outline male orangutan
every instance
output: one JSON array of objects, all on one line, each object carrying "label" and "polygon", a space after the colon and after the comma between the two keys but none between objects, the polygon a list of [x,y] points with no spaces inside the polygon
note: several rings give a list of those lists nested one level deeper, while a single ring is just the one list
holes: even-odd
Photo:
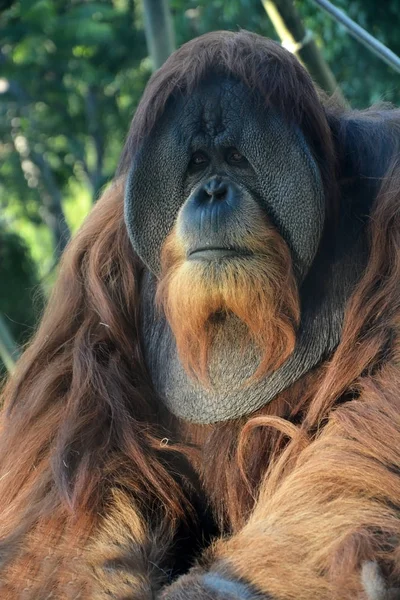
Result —
[{"label": "male orangutan", "polygon": [[292,55],[270,40],[243,31],[211,33],[192,41],[173,54],[150,81],[135,116],[116,177],[66,251],[55,290],[39,330],[3,393],[5,403],[0,440],[0,594],[2,600],[88,599],[143,600],[386,600],[400,596],[400,476],[400,115],[395,109],[348,111],[320,99],[307,73]]}]

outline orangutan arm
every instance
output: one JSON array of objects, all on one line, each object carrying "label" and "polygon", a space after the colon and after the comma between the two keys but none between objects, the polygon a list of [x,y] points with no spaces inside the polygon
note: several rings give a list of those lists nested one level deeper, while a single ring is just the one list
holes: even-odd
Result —
[{"label": "orangutan arm", "polygon": [[168,528],[152,530],[142,517],[131,499],[122,491],[116,490],[105,513],[93,528],[88,540],[79,539],[80,529],[79,522],[75,527],[66,519],[56,514],[33,527],[30,533],[25,536],[24,547],[16,546],[13,554],[11,550],[12,541],[7,549],[9,562],[2,564],[0,579],[0,596],[2,600],[43,600],[50,598],[61,600],[151,600],[161,587],[169,583],[173,564],[165,558],[170,553],[172,540]]},{"label": "orangutan arm", "polygon": [[241,531],[227,540],[218,541],[204,559],[203,567],[198,567],[164,592],[163,600],[197,600],[208,598],[223,600],[238,598],[250,600],[257,597],[279,600],[387,600],[399,597],[399,590],[386,588],[378,563],[381,567],[389,586],[397,586],[400,561],[398,505],[400,501],[400,417],[397,407],[397,393],[393,383],[385,389],[369,381],[363,397],[348,403],[333,412],[329,422],[317,439],[302,448],[293,469],[286,462],[286,470],[278,462],[262,485],[259,498],[251,517]]},{"label": "orangutan arm", "polygon": [[88,566],[94,575],[93,590],[88,597],[92,600],[111,598],[118,600],[151,600],[162,586],[170,582],[172,570],[172,563],[167,560],[167,555],[171,553],[172,535],[167,526],[163,529],[152,527],[152,523],[146,523],[129,498],[118,490],[114,495],[114,502],[93,538],[86,551]]}]

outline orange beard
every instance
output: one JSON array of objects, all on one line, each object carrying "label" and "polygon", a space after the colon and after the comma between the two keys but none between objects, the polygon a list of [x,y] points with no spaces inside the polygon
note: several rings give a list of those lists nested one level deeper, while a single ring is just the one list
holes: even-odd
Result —
[{"label": "orange beard", "polygon": [[297,287],[293,273],[290,252],[282,237],[268,224],[262,224],[245,242],[246,249],[255,254],[248,256],[229,258],[216,261],[187,260],[185,250],[174,229],[166,240],[161,254],[162,275],[157,287],[156,302],[163,310],[174,335],[180,360],[187,373],[206,384],[209,384],[208,367],[209,353],[218,327],[223,327],[225,315],[233,314],[246,325],[248,336],[241,341],[243,349],[251,341],[259,348],[261,355],[260,363],[251,379],[260,378],[276,369],[287,359],[294,349],[296,338],[296,331],[300,318],[300,307]]}]

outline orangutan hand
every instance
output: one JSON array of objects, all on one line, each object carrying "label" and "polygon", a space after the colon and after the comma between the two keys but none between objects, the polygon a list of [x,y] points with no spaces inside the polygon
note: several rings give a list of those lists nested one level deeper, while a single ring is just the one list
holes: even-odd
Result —
[{"label": "orangutan hand", "polygon": [[372,561],[368,561],[363,564],[361,575],[361,578],[365,594],[367,600],[398,600],[400,597],[400,587],[392,588],[388,587],[378,564]]},{"label": "orangutan hand", "polygon": [[181,577],[170,586],[164,589],[160,595],[159,600],[273,600],[273,598],[264,594],[260,594],[255,591],[247,584],[240,581],[229,575],[229,577],[221,574],[215,571],[203,571],[199,569],[194,569],[189,573]]},{"label": "orangutan hand", "polygon": [[[247,584],[236,579],[231,575],[221,574],[215,571],[203,571],[199,569],[194,569],[188,574],[181,577],[170,586],[164,589],[158,600],[273,600],[272,596],[258,593]],[[364,563],[361,572],[362,593],[356,600],[400,600],[400,588],[389,588],[377,563],[370,561]],[[331,600],[324,597],[320,600]]]}]

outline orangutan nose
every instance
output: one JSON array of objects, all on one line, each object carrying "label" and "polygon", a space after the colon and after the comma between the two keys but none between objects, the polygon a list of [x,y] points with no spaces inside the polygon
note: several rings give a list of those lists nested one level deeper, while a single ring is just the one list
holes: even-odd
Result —
[{"label": "orangutan nose", "polygon": [[223,200],[226,196],[228,192],[229,186],[227,182],[218,178],[213,178],[205,183],[199,192],[200,200],[202,195],[204,200]]},{"label": "orangutan nose", "polygon": [[221,249],[226,250],[238,245],[238,236],[236,232],[237,224],[244,205],[243,193],[235,183],[227,178],[213,177],[200,184],[189,197],[182,208],[179,218],[179,232],[189,251],[208,248]]}]

